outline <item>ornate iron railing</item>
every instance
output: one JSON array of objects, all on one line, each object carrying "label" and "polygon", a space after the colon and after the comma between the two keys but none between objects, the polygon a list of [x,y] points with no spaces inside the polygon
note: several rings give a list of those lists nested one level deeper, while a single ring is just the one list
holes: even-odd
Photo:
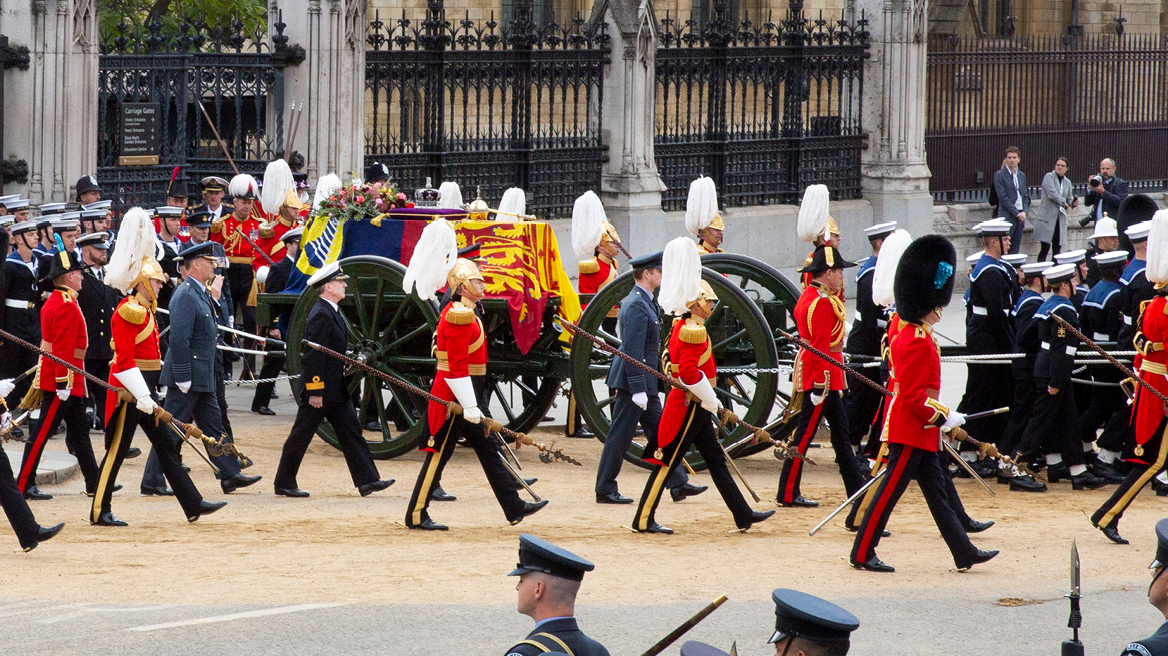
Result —
[{"label": "ornate iron railing", "polygon": [[380,162],[388,167],[395,181],[405,189],[421,187],[429,176],[435,185],[444,180],[458,181],[468,202],[478,186],[487,200],[496,202],[507,187],[518,186],[528,192],[528,209],[543,217],[567,216],[576,197],[588,189],[598,189],[606,150],[601,143],[600,111],[603,68],[610,52],[603,24],[592,25],[579,18],[568,25],[535,25],[531,20],[531,0],[517,0],[511,25],[505,27],[494,21],[448,20],[441,0],[430,0],[424,20],[416,22],[403,13],[399,19],[382,21],[376,13],[367,30],[365,163]]},{"label": "ornate iron railing", "polygon": [[[229,178],[234,174],[199,107],[200,102],[210,116],[240,172],[261,173],[267,161],[283,149],[283,68],[301,62],[304,50],[287,44],[282,22],[276,23],[276,34],[269,39],[264,28],[254,34],[245,34],[241,22],[210,25],[197,20],[183,20],[170,27],[157,22],[134,30],[123,20],[113,32],[102,34],[99,70],[98,157],[98,180],[119,206],[163,204],[173,169],[178,165],[181,177],[191,183],[209,174]],[[126,102],[153,102],[161,105],[159,165],[119,167],[120,105]]]},{"label": "ornate iron railing", "polygon": [[1108,156],[1116,160],[1119,176],[1146,189],[1163,189],[1168,181],[1168,155],[1163,146],[1168,136],[1168,37],[1159,34],[1131,35],[1098,34],[1083,36],[1050,36],[1007,38],[934,38],[929,41],[926,94],[927,114],[926,144],[932,192],[937,201],[984,201],[1008,146],[1018,146],[1030,183],[1040,184],[1044,173],[1053,169],[1057,157],[1068,157],[1072,179],[1081,184],[1098,171],[1099,161]]},{"label": "ornate iron railing", "polygon": [[713,17],[700,26],[693,18],[679,24],[667,15],[661,22],[661,43],[656,55],[657,101],[655,152],[658,169],[668,188],[662,199],[666,210],[683,210],[690,181],[702,174],[715,178],[724,207],[797,202],[804,188],[811,183],[827,183],[835,199],[860,197],[861,152],[865,138],[861,125],[863,66],[869,47],[865,18],[854,22],[805,18],[800,0],[793,0],[784,21],[753,23],[748,16],[736,26],[729,19],[725,0],[714,2]]}]

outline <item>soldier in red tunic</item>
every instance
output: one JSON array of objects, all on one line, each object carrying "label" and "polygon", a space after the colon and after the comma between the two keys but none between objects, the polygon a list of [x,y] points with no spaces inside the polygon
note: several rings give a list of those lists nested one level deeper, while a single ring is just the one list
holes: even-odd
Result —
[{"label": "soldier in red tunic", "polygon": [[698,253],[702,255],[725,252],[720,246],[723,241],[725,227],[723,219],[718,209],[716,185],[711,178],[703,176],[691,182],[686,207],[686,226],[691,235],[697,238]]},{"label": "soldier in red tunic", "polygon": [[[252,266],[256,256],[255,251],[244,236],[254,242],[259,238],[259,227],[266,217],[256,205],[259,191],[257,182],[251,175],[239,174],[232,179],[228,188],[234,204],[233,213],[212,222],[210,240],[223,246],[229,265],[226,276],[234,306],[229,309],[228,321],[234,326],[236,313],[241,317],[244,332],[254,333],[256,325],[254,302],[251,298],[255,278]],[[247,356],[245,360],[249,363],[254,360],[254,356]]]},{"label": "soldier in red tunic", "polygon": [[[813,248],[830,246],[838,249],[840,242],[839,229],[833,217],[829,214],[830,193],[827,185],[817,184],[807,187],[800,205],[797,221],[797,231],[800,239],[812,244]],[[812,275],[808,272],[804,272],[801,277],[802,286],[806,288],[812,283]],[[806,258],[804,267],[811,265],[815,253],[814,249]],[[840,300],[844,300],[842,283],[836,293]]]},{"label": "soldier in red tunic", "polygon": [[132,400],[123,398],[111,391],[107,394],[105,421],[108,449],[102,463],[91,510],[90,523],[104,526],[127,526],[111,512],[111,500],[119,470],[129,450],[136,428],[140,425],[153,445],[163,471],[188,521],[192,522],[225,506],[226,502],[206,502],[182,467],[170,433],[172,427],[159,419],[165,414],[154,395],[162,368],[158,329],[154,318],[158,295],[168,277],[154,258],[156,241],[149,218],[141,208],[135,207],[126,212],[119,235],[118,247],[106,271],[106,282],[129,295],[120,302],[110,321],[114,355],[110,370],[109,383],[130,393]]},{"label": "soldier in red tunic", "polygon": [[873,503],[867,508],[849,559],[854,568],[890,573],[895,569],[878,559],[875,551],[893,508],[911,481],[916,479],[935,522],[951,552],[958,571],[964,571],[997,555],[998,550],[982,551],[971,543],[946,491],[948,478],[938,453],[942,432],[947,433],[964,423],[964,414],[948,409],[939,399],[941,384],[940,350],[931,329],[952,296],[956,256],[953,245],[941,236],[929,235],[913,242],[901,258],[894,284],[897,312],[904,323],[891,346],[891,368],[895,377],[895,395],[887,412],[888,472],[880,482]]},{"label": "soldier in red tunic", "polygon": [[[97,485],[98,469],[89,436],[89,423],[85,415],[86,386],[84,377],[44,356],[39,359],[39,365],[34,386],[45,394],[41,402],[39,424],[34,438],[27,442],[17,484],[26,497],[35,483],[35,474],[46,442],[64,420],[66,427],[66,443],[77,459],[85,481],[86,492],[92,497]],[[63,250],[41,261],[50,267],[42,281],[50,281],[54,288],[41,309],[41,349],[83,370],[88,341],[86,324],[76,299],[83,280],[82,265],[71,251]],[[40,493],[39,498],[50,498],[48,494]]]},{"label": "soldier in red tunic", "polygon": [[428,412],[429,437],[420,447],[426,454],[408,506],[405,522],[410,529],[447,530],[447,526],[434,522],[427,513],[431,495],[460,438],[474,450],[508,521],[513,525],[546,506],[548,501],[524,502],[516,491],[515,482],[485,425],[479,399],[485,399],[485,377],[488,358],[485,329],[475,310],[484,293],[484,281],[478,268],[472,261],[458,258],[457,240],[453,229],[445,219],[437,219],[425,228],[416,246],[402,284],[408,294],[416,287],[420,298],[431,300],[444,284],[451,292],[451,302],[442,310],[435,334],[435,348],[438,364],[431,391],[435,396],[461,405],[461,414],[450,413],[446,404],[430,401]]},{"label": "soldier in red tunic", "polygon": [[[261,193],[261,206],[270,221],[260,224],[256,244],[272,261],[277,262],[283,259],[285,244],[282,240],[283,236],[298,225],[302,211],[308,207],[299,197],[296,181],[287,163],[282,158],[269,163],[265,172],[263,187]],[[252,267],[256,272],[257,280],[260,284],[264,284],[270,264],[258,251],[253,258]]]},{"label": "soldier in red tunic", "polygon": [[[842,393],[847,387],[847,381],[841,369],[806,351],[800,350],[795,359],[792,396],[801,395],[799,420],[794,435],[799,454],[805,454],[822,418],[828,420],[831,430],[831,442],[847,494],[851,496],[864,484],[864,475],[851,445],[847,417],[842,400]],[[794,312],[800,338],[842,363],[845,315],[844,303],[837,294],[843,283],[843,269],[855,265],[845,260],[838,250],[830,246],[821,246],[816,249],[812,262],[799,271],[813,275],[813,282],[803,290]],[[818,502],[802,497],[800,483],[804,460],[800,458],[789,458],[784,463],[777,491],[777,502],[783,506],[816,507]]]},{"label": "soldier in red tunic", "polygon": [[657,523],[655,512],[668,478],[692,445],[696,446],[707,464],[714,483],[734,517],[735,525],[743,531],[773,515],[775,511],[752,511],[730,474],[714,423],[723,412],[723,406],[716,396],[712,382],[716,376],[716,364],[704,322],[710,316],[717,299],[709,284],[701,280],[701,259],[695,244],[683,236],[669,243],[663,255],[662,282],[658,300],[664,311],[675,315],[668,346],[668,376],[684,385],[688,392],[674,387],[668,393],[656,437],[650,436],[642,459],[654,466],[648,479],[634,518],[633,527],[637,532],[672,534],[672,530]]},{"label": "soldier in red tunic", "polygon": [[[1118,532],[1118,523],[1124,512],[1144,486],[1168,464],[1168,441],[1164,437],[1168,407],[1141,385],[1136,385],[1127,440],[1121,457],[1132,465],[1125,479],[1106,502],[1092,515],[1092,523],[1102,531],[1107,538],[1118,544],[1129,544]],[[1154,285],[1156,296],[1150,301],[1145,301],[1139,317],[1139,330],[1134,339],[1140,378],[1162,394],[1168,395],[1168,309],[1168,211],[1160,210],[1155,213],[1148,236],[1146,278]]]}]

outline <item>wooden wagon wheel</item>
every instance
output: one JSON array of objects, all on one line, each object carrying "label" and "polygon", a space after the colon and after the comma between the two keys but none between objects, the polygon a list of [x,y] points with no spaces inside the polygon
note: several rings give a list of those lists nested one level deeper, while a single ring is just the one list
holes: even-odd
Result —
[{"label": "wooden wagon wheel", "polygon": [[[745,291],[728,278],[708,268],[704,268],[702,274],[718,296],[719,301],[706,325],[712,340],[715,357],[720,370],[758,370],[752,374],[737,373],[719,378],[718,394],[725,406],[733,408],[745,421],[757,425],[764,424],[770,417],[778,385],[778,355],[770,330],[761,312]],[[604,383],[612,357],[594,348],[583,336],[573,340],[571,356],[573,391],[585,420],[601,440],[609,433],[612,397]],[[630,272],[617,277],[590,300],[578,324],[584,329],[601,336],[615,346],[620,346],[619,337],[604,330],[601,324],[608,310],[627,295],[634,283]],[[644,446],[643,440],[634,439],[625,458],[640,466],[648,466],[641,459]],[[723,427],[720,437],[723,443],[728,445],[745,437],[746,433],[741,427],[731,432]],[[685,457],[694,469],[705,468],[704,461],[695,450]],[[667,343],[671,319],[666,316],[662,324],[662,347]],[[750,377],[750,385],[741,384],[743,375]]]}]

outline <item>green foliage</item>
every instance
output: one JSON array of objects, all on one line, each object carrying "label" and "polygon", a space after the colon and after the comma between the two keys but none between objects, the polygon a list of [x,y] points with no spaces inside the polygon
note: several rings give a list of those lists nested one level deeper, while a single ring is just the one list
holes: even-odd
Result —
[{"label": "green foliage", "polygon": [[119,25],[125,22],[127,36],[137,34],[149,34],[149,24],[157,21],[161,24],[163,34],[173,34],[183,19],[201,21],[212,27],[217,24],[228,27],[237,20],[242,24],[242,32],[247,35],[264,34],[267,30],[267,0],[99,0],[100,28],[103,37],[119,35]]}]

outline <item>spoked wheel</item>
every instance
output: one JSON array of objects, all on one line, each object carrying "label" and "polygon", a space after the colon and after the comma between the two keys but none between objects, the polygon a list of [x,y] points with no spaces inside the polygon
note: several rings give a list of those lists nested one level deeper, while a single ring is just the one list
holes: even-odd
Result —
[{"label": "spoked wheel", "polygon": [[[729,253],[716,253],[702,256],[702,265],[722,274],[746,293],[762,312],[773,338],[778,338],[779,334],[775,329],[781,329],[788,332],[797,332],[794,319],[794,309],[801,292],[800,287],[772,266],[752,257]],[[772,414],[764,426],[775,440],[784,440],[794,429],[798,417],[787,417],[785,412],[790,402],[790,378],[787,374],[780,380],[775,398],[776,405]],[[767,445],[751,445],[747,444],[731,453],[736,457],[748,456],[765,449]],[[792,366],[794,353],[790,348],[779,351],[779,365],[785,369]]]},{"label": "spoked wheel", "polygon": [[[347,294],[339,307],[350,325],[349,355],[381,371],[428,390],[436,368],[436,361],[430,354],[431,340],[439,318],[436,302],[422,300],[415,294],[404,294],[401,283],[406,268],[395,261],[375,256],[359,256],[340,260],[341,270],[349,276]],[[379,424],[379,431],[364,431],[374,458],[392,458],[410,451],[428,433],[426,400],[365,372],[345,370],[349,395],[359,395],[359,419],[363,428],[373,420]],[[317,290],[309,288],[301,295],[292,312],[288,338],[287,365],[289,374],[301,374],[303,367],[302,358],[311,348],[302,344],[308,316],[318,297]],[[326,442],[339,447],[333,427],[325,420],[317,432]]]},{"label": "spoked wheel", "polygon": [[[761,426],[769,420],[778,386],[778,354],[767,323],[758,307],[743,289],[720,273],[704,267],[701,275],[712,287],[719,300],[706,324],[719,370],[728,372],[719,376],[716,392],[725,406],[732,409],[746,422]],[[572,389],[585,420],[602,441],[609,432],[613,399],[605,383],[612,357],[596,347],[584,337],[577,335],[573,340],[571,354]],[[629,293],[634,283],[630,272],[617,277],[590,300],[579,322],[581,328],[604,339],[613,346],[621,346],[618,336],[605,331],[601,324],[608,311]],[[634,439],[625,457],[629,461],[643,467],[650,466],[641,459],[645,444],[642,439]],[[748,436],[744,428],[735,426],[732,432],[725,427],[720,429],[720,440],[728,446]],[[705,462],[695,450],[686,455],[686,460],[695,470],[705,468]],[[667,316],[662,321],[662,349],[666,348],[671,330],[671,318]]]}]

